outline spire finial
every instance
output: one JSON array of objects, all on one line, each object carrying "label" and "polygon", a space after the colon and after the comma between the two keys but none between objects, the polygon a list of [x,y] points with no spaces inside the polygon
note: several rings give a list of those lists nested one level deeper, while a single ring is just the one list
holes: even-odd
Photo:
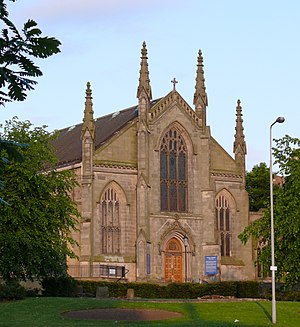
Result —
[{"label": "spire finial", "polygon": [[236,125],[235,129],[236,133],[235,134],[235,138],[233,147],[233,151],[235,155],[239,154],[246,155],[247,151],[246,150],[246,145],[244,133],[242,114],[242,110],[241,103],[240,99],[237,100],[236,113]]},{"label": "spire finial", "polygon": [[194,102],[193,102],[196,107],[199,105],[203,108],[207,108],[208,102],[206,91],[204,74],[204,70],[202,51],[200,50],[199,49],[198,56],[197,70],[196,77],[196,83],[194,97]]},{"label": "spire finial", "polygon": [[147,42],[143,41],[141,53],[142,55],[142,57],[147,57],[147,52],[146,43]]},{"label": "spire finial", "polygon": [[152,98],[152,93],[150,83],[148,65],[147,58],[148,60],[147,53],[146,42],[144,41],[142,45],[141,54],[141,64],[139,81],[139,85],[137,91],[137,97],[138,99],[143,89],[146,93],[150,101]]},{"label": "spire finial", "polygon": [[92,98],[92,93],[91,86],[90,82],[87,82],[86,89],[86,93],[85,100],[86,98],[85,105],[84,116],[83,121],[83,123],[81,135],[82,138],[87,128],[89,130],[92,138],[94,139],[95,135],[95,130],[93,114],[94,113],[92,107],[93,107]]}]

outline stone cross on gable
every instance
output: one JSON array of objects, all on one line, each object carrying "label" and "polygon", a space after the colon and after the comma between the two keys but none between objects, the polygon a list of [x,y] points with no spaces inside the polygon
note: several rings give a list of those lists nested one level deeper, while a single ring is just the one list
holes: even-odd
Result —
[{"label": "stone cross on gable", "polygon": [[174,77],[172,81],[171,82],[173,85],[173,90],[176,90],[176,85],[178,82],[175,77]]}]

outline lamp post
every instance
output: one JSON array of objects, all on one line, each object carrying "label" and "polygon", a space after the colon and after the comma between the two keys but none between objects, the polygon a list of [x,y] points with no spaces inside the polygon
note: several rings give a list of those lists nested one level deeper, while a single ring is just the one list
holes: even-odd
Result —
[{"label": "lamp post", "polygon": [[184,245],[185,251],[185,282],[187,282],[187,249],[188,241],[188,237],[185,235],[183,238]]},{"label": "lamp post", "polygon": [[282,123],[286,120],[285,119],[284,117],[278,117],[270,126],[270,169],[269,167],[270,173],[270,208],[271,230],[271,264],[270,268],[272,275],[272,323],[275,324],[276,322],[276,299],[275,294],[276,296],[275,275],[275,271],[277,270],[277,266],[275,266],[274,245],[274,227],[273,206],[273,182],[272,161],[272,127],[277,123]]}]

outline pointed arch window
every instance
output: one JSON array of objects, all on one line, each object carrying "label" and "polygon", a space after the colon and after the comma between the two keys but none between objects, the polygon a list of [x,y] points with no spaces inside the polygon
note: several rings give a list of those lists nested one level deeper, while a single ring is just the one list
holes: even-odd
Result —
[{"label": "pointed arch window", "polygon": [[256,262],[255,262],[257,269],[257,277],[262,279],[271,277],[271,271],[258,260],[261,253],[268,244],[267,241],[265,241],[259,240],[257,244],[256,253]]},{"label": "pointed arch window", "polygon": [[216,200],[216,228],[219,234],[220,245],[221,251],[221,256],[231,256],[231,218],[229,202],[227,198],[223,195],[220,195]]},{"label": "pointed arch window", "polygon": [[102,254],[119,254],[120,252],[121,229],[120,226],[120,208],[119,199],[116,190],[112,188],[108,188],[104,193],[101,199],[101,207],[102,211],[101,220],[101,224]]},{"label": "pointed arch window", "polygon": [[164,134],[160,147],[160,179],[161,211],[172,211],[183,212],[187,211],[187,148],[184,139],[178,130],[174,127]]}]

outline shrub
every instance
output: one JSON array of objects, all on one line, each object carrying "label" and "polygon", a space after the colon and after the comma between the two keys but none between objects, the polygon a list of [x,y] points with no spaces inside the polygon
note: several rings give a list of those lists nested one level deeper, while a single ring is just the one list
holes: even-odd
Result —
[{"label": "shrub", "polygon": [[[269,288],[269,284],[252,281],[217,282],[205,284],[195,283],[171,283],[167,285],[161,285],[149,283],[137,283],[109,282],[105,281],[101,282],[91,281],[77,281],[78,285],[81,289],[81,294],[87,296],[95,296],[96,292],[97,286],[108,286],[109,295],[110,297],[123,298],[127,296],[127,289],[131,288],[134,289],[135,297],[146,298],[157,298],[189,299],[196,299],[205,296],[212,296],[216,295],[223,296],[230,296],[238,298],[270,298]],[[276,296],[278,300],[299,301],[300,294],[300,290],[286,291],[281,287],[276,290]]]},{"label": "shrub", "polygon": [[26,294],[25,288],[22,286],[20,284],[17,280],[10,280],[12,281],[7,281],[3,284],[0,285],[0,298],[12,300],[19,300],[25,298]]},{"label": "shrub", "polygon": [[194,288],[196,284],[188,283],[171,283],[166,286],[165,291],[164,297],[167,298],[185,298],[185,299],[189,298],[193,298],[195,297],[195,293],[193,290],[193,286]]},{"label": "shrub", "polygon": [[43,296],[64,297],[69,297],[74,296],[76,295],[77,283],[72,277],[68,276],[64,277],[53,277],[45,278],[42,282],[42,289],[43,287],[42,294]]},{"label": "shrub", "polygon": [[296,290],[294,291],[290,291],[286,292],[281,295],[276,295],[277,300],[284,301],[300,301],[300,290]]},{"label": "shrub", "polygon": [[36,297],[40,295],[40,289],[36,288],[25,288],[26,293],[26,297]]},{"label": "shrub", "polygon": [[165,290],[165,286],[161,286],[157,284],[147,283],[131,283],[126,287],[126,291],[129,288],[133,288],[135,292],[135,296],[137,297],[144,298],[163,298],[164,296]]},{"label": "shrub", "polygon": [[126,283],[106,282],[84,281],[78,281],[78,285],[82,288],[82,294],[91,294],[95,296],[97,286],[107,286],[109,290],[109,295],[112,297],[126,297],[128,287],[134,289],[136,297],[145,298],[186,298],[195,299],[207,295],[236,296],[236,284],[233,282],[221,282],[208,284],[186,283],[171,283],[167,285],[161,285],[149,283]]},{"label": "shrub", "polygon": [[261,298],[260,290],[260,286],[258,282],[254,281],[239,281],[241,282],[236,282],[236,297],[241,298]]}]

